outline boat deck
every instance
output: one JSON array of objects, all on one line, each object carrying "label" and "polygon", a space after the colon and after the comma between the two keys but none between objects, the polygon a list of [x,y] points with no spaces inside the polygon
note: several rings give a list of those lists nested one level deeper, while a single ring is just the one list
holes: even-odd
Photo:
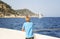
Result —
[{"label": "boat deck", "polygon": [[[1,28],[0,28],[0,39],[25,39],[25,32],[20,31],[16,30],[9,29]],[[45,35],[38,34],[34,34],[34,38],[37,39],[60,39],[60,38],[53,37]]]}]

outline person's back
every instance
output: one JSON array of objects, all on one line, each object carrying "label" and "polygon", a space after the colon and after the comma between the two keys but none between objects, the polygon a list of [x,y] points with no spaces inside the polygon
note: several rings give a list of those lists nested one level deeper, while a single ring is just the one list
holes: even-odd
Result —
[{"label": "person's back", "polygon": [[28,20],[26,18],[26,22],[23,24],[22,31],[23,29],[26,33],[26,39],[34,39],[33,32],[33,23],[29,21],[27,21],[31,19],[28,18]]}]

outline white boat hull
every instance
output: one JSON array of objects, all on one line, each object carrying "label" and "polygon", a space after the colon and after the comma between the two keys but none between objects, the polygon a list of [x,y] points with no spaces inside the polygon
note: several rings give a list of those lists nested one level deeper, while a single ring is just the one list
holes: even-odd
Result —
[{"label": "white boat hull", "polygon": [[[16,30],[7,29],[1,28],[0,29],[0,39],[25,39],[25,32],[20,31]],[[44,35],[38,34],[34,34],[34,38],[37,39],[60,39],[60,38],[53,37]]]}]

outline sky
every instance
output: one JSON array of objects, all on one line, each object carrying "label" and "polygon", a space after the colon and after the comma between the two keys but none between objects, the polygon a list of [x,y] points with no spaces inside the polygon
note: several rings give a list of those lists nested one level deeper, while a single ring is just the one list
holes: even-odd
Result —
[{"label": "sky", "polygon": [[60,0],[1,0],[8,4],[14,9],[16,10],[19,9],[28,9],[35,13],[41,13],[45,16],[43,17],[60,17]]}]

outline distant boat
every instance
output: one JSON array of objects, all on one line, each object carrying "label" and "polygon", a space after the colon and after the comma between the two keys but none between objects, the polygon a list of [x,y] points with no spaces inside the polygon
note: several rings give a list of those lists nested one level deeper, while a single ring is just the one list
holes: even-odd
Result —
[{"label": "distant boat", "polygon": [[43,14],[39,13],[38,16],[38,18],[43,18]]}]

